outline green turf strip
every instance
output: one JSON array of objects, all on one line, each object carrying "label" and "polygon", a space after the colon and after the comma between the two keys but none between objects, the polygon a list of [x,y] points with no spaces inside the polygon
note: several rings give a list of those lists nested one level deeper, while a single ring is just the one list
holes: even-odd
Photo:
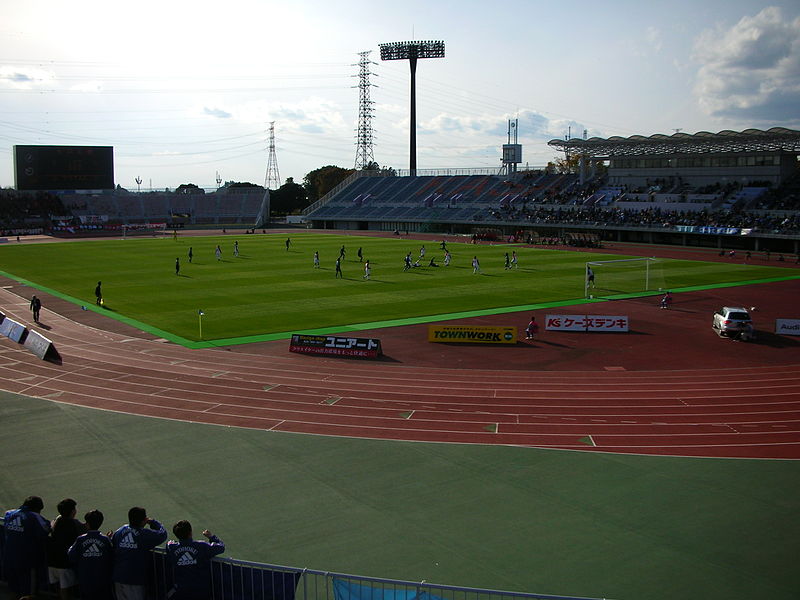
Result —
[{"label": "green turf strip", "polygon": [[[448,244],[454,256],[454,266],[402,271],[402,257],[411,249],[416,257],[420,241],[318,234],[293,235],[292,251],[285,251],[283,235],[240,236],[241,256],[218,262],[212,256],[217,242],[228,250],[233,236],[219,237],[82,242],[0,247],[0,258],[7,276],[189,348],[196,348],[285,339],[292,333],[329,334],[550,308],[600,300],[582,298],[584,262],[621,258],[614,255],[518,247],[520,269],[502,269],[507,246]],[[788,268],[693,261],[663,260],[651,267],[651,284],[673,292],[798,277]],[[373,264],[373,281],[361,279],[362,266],[351,258],[345,261],[346,280],[335,280],[330,263],[342,243],[348,245],[350,257],[359,243]],[[190,245],[194,248],[194,264],[183,263],[181,278],[174,275],[174,255],[183,256]],[[102,278],[107,301],[104,308],[95,307],[92,291],[97,280]],[[629,298],[648,294],[596,291],[607,299]],[[472,275],[471,256],[479,255],[485,275]],[[322,269],[312,269],[310,257],[319,248],[324,259]],[[598,282],[611,282],[610,271],[598,270]],[[442,256],[434,243],[425,256]],[[632,268],[630,278],[642,277],[642,269]],[[624,274],[618,289],[628,289]],[[201,321],[198,309],[206,311]]]},{"label": "green turf strip", "polygon": [[79,516],[96,507],[106,514],[105,529],[121,526],[131,505],[142,505],[169,530],[178,519],[189,519],[197,530],[209,528],[226,542],[226,557],[408,580],[555,594],[643,600],[760,598],[795,600],[800,584],[797,556],[800,527],[800,461],[689,459],[569,452],[512,447],[376,441],[267,432],[140,417],[71,406],[9,394],[0,394],[0,457],[0,508],[15,508],[31,493],[45,498],[44,516],[55,517],[55,504],[64,497],[76,498]]},{"label": "green turf strip", "polygon": [[[654,291],[625,294],[617,294],[596,298],[570,300],[450,313],[362,323],[340,325],[333,327],[303,330],[202,341],[193,341],[117,313],[108,309],[94,305],[82,304],[80,300],[22,279],[16,278],[19,282],[93,311],[188,348],[195,349],[245,344],[289,339],[292,334],[326,335],[375,329],[446,321],[477,317],[580,305],[592,303],[660,295],[663,291]],[[800,279],[800,275],[793,275],[746,281],[721,283],[670,289],[673,293],[689,292]],[[10,274],[0,271],[0,275],[13,278]]]}]

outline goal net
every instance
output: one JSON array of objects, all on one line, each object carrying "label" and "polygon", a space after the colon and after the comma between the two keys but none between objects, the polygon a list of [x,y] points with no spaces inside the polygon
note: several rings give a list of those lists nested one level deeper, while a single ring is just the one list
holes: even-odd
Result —
[{"label": "goal net", "polygon": [[603,261],[591,261],[586,263],[584,276],[585,284],[585,297],[606,297],[624,295],[632,295],[654,291],[659,291],[665,288],[663,268],[662,262],[654,258],[647,258],[622,259]]}]

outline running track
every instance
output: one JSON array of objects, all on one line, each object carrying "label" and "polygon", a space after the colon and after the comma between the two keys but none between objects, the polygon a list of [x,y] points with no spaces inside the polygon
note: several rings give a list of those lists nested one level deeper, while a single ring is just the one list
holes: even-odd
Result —
[{"label": "running track", "polygon": [[[664,371],[550,371],[454,369],[317,358],[278,352],[268,357],[248,351],[190,350],[168,343],[97,329],[45,310],[41,316],[50,329],[44,332],[54,343],[63,360],[61,364],[40,361],[22,347],[6,339],[0,340],[0,390],[71,404],[138,415],[283,432],[429,442],[512,445],[554,449],[662,455],[749,458],[800,459],[800,382],[797,364],[728,369]],[[27,299],[0,289],[0,305],[15,320],[30,322]]]}]

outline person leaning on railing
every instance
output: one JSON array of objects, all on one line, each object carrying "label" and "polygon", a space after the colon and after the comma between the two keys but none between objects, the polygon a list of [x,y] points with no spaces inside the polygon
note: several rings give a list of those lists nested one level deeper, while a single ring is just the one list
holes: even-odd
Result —
[{"label": "person leaning on railing", "polygon": [[174,525],[173,532],[179,541],[168,541],[166,548],[166,564],[173,569],[173,588],[168,595],[171,600],[208,600],[212,599],[211,580],[211,559],[225,551],[224,543],[207,529],[201,533],[210,541],[197,541],[192,539],[192,526],[187,520],[181,520]]},{"label": "person leaning on railing", "polygon": [[[148,518],[145,509],[141,507],[132,507],[128,513],[129,523],[119,528],[112,536],[112,543],[115,551],[114,556],[113,579],[117,600],[145,600],[146,594],[147,572],[147,564],[151,556],[150,551],[162,543],[167,539],[167,531],[160,522],[152,518]],[[150,529],[144,529],[148,524]]]},{"label": "person leaning on railing", "polygon": [[87,532],[77,538],[68,551],[68,556],[77,574],[81,600],[107,600],[112,597],[112,573],[113,549],[110,539],[99,530],[103,523],[104,517],[102,512],[96,509],[85,513],[85,519]]},{"label": "person leaning on railing", "polygon": [[4,516],[4,540],[2,570],[10,589],[21,596],[26,596],[36,592],[39,570],[45,567],[45,542],[50,529],[50,523],[40,515],[44,507],[42,499],[37,496],[28,496],[19,509],[7,511]]}]

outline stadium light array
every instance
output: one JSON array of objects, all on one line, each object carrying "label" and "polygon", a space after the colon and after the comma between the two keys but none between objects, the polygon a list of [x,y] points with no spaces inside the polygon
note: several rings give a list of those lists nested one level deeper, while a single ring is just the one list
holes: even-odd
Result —
[{"label": "stadium light array", "polygon": [[416,170],[416,104],[415,77],[417,60],[424,58],[443,58],[445,54],[445,41],[404,41],[379,44],[381,60],[409,60],[411,73],[410,96],[410,151],[409,168],[413,176]]},{"label": "stadium light array", "polygon": [[405,41],[380,44],[380,52],[382,60],[405,60],[413,57],[420,58],[441,58],[445,56],[445,41]]}]

